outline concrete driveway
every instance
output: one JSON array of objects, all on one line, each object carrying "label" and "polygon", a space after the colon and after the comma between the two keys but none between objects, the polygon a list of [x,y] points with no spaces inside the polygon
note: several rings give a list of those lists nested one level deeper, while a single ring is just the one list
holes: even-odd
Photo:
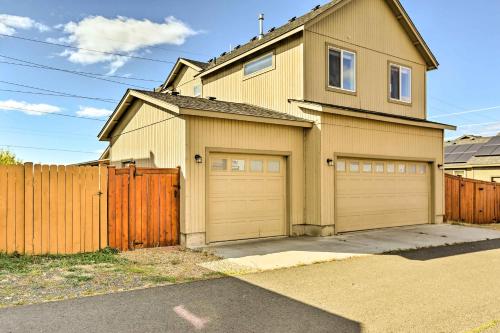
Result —
[{"label": "concrete driveway", "polygon": [[351,258],[397,251],[441,246],[494,239],[500,239],[500,231],[487,229],[456,225],[443,224],[439,225],[424,225],[357,232],[331,237],[303,237],[261,240],[209,247],[209,249],[225,260],[201,264],[204,267],[227,274],[237,274],[271,270]]}]

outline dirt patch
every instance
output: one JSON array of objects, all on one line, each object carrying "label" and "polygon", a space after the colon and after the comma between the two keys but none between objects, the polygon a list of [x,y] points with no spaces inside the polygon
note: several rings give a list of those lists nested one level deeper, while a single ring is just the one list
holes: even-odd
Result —
[{"label": "dirt patch", "polygon": [[145,249],[122,253],[107,250],[92,254],[83,254],[67,256],[10,256],[0,253],[0,307],[28,304],[122,291],[219,277],[222,276],[197,265],[204,262],[218,260],[218,258],[208,253],[188,250],[180,247]]}]

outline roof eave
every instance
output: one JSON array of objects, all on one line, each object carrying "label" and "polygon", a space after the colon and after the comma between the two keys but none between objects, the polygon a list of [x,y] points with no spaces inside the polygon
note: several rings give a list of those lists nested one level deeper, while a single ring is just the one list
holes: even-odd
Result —
[{"label": "roof eave", "polygon": [[204,70],[200,67],[183,58],[178,58],[178,59],[168,76],[166,80],[162,86],[164,90],[165,89],[174,81],[180,71],[182,67],[183,66],[187,66],[192,68],[198,72],[200,72]]}]

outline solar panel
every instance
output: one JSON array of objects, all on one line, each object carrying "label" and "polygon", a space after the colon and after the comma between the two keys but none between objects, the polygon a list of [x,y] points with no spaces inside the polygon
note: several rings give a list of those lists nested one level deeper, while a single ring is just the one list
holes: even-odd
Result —
[{"label": "solar panel", "polygon": [[487,145],[500,145],[500,136],[496,136],[492,138],[487,142]]},{"label": "solar panel", "polygon": [[482,146],[476,154],[476,156],[491,156],[491,154],[495,151],[498,146],[499,145],[488,145],[486,144]]},{"label": "solar panel", "polygon": [[454,153],[465,152],[473,145],[471,144],[464,144],[463,145],[459,145],[455,146],[457,147],[454,151]]},{"label": "solar panel", "polygon": [[446,146],[445,149],[445,154],[453,153],[454,151],[455,149],[456,151],[457,145],[452,145],[450,146]]},{"label": "solar panel", "polygon": [[464,153],[458,156],[458,157],[455,161],[455,163],[465,163],[469,161],[475,154],[474,152],[467,152],[469,153]]}]

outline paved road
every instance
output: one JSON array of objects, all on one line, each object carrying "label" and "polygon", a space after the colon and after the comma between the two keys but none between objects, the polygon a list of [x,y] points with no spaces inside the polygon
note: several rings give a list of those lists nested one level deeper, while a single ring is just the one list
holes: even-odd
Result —
[{"label": "paved road", "polygon": [[465,332],[485,324],[492,326],[481,333],[500,332],[500,326],[493,326],[492,322],[500,318],[500,240],[472,244],[421,250],[399,254],[375,256],[244,276],[240,279],[228,278],[45,304],[0,310],[0,332],[255,332]]}]

